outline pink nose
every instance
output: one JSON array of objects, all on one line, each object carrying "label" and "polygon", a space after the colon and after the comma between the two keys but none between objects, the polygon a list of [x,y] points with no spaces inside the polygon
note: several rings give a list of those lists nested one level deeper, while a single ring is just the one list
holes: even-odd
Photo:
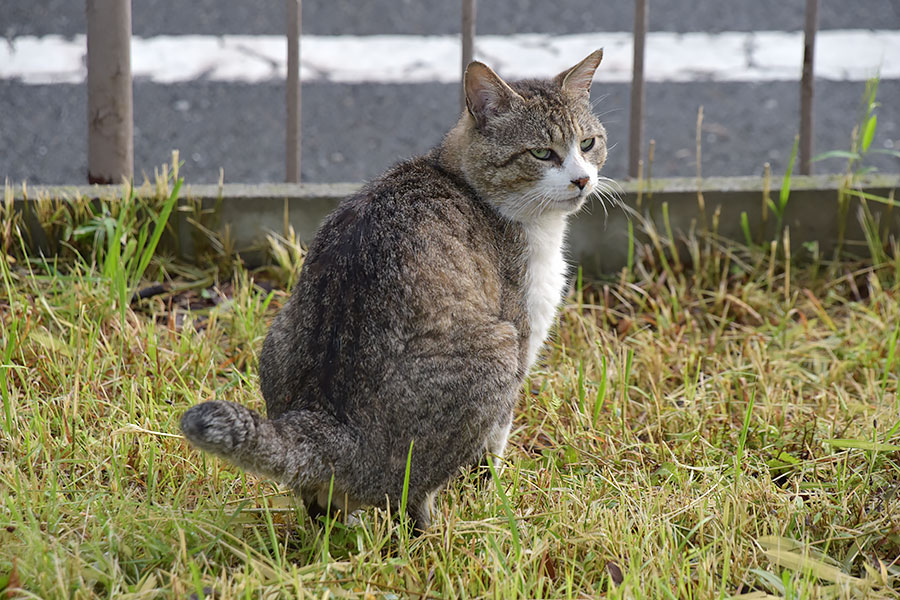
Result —
[{"label": "pink nose", "polygon": [[583,190],[589,181],[589,177],[583,177],[571,180],[571,182],[579,188],[579,190]]}]

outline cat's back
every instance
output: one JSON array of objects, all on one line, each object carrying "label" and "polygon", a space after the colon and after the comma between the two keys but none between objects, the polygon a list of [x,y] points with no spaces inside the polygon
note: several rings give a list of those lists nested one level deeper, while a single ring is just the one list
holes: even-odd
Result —
[{"label": "cat's back", "polygon": [[271,417],[297,407],[323,408],[340,416],[352,409],[347,400],[374,395],[387,367],[422,340],[433,340],[446,346],[449,330],[475,313],[499,316],[510,311],[509,306],[522,304],[515,297],[516,261],[509,258],[521,252],[519,234],[478,198],[464,181],[440,168],[432,156],[424,156],[399,164],[346,200],[323,222],[304,262],[297,288],[270,328],[260,360],[261,386]]},{"label": "cat's back", "polygon": [[[352,293],[352,289],[393,295],[400,294],[408,301],[420,298],[435,302],[455,288],[478,283],[469,276],[474,269],[480,272],[482,285],[503,274],[502,256],[515,252],[514,246],[521,242],[507,223],[479,198],[463,180],[441,168],[431,154],[400,163],[342,203],[323,223],[304,263],[300,286],[302,290],[341,283],[345,293]],[[439,284],[441,289],[430,289]]]}]

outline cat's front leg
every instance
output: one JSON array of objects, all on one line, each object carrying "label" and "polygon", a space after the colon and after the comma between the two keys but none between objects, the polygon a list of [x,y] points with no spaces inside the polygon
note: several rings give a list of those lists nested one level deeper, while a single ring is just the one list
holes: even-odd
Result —
[{"label": "cat's front leg", "polygon": [[498,473],[502,465],[502,460],[507,443],[512,423],[512,410],[494,425],[488,434],[485,444],[485,458],[493,461],[494,466]]},{"label": "cat's front leg", "polygon": [[503,465],[503,457],[512,425],[512,409],[493,425],[486,438],[483,451],[477,463],[472,463],[477,469],[477,477],[476,482],[479,487],[486,485],[492,480],[490,466],[494,466],[494,471],[499,475]]},{"label": "cat's front leg", "polygon": [[317,497],[318,493],[318,489],[314,488],[304,488],[299,494],[300,497],[306,509],[308,515],[314,522],[321,516],[327,516],[327,509],[319,503]]},{"label": "cat's front leg", "polygon": [[423,533],[430,527],[434,510],[434,499],[436,492],[425,493],[422,498],[411,498],[407,512],[412,522],[412,528],[415,535],[419,535]]}]

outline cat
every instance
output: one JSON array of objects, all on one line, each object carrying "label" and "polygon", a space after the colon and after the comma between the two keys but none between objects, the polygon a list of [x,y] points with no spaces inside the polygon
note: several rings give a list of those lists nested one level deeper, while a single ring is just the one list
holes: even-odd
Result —
[{"label": "cat", "polygon": [[466,109],[440,145],[425,155],[400,163],[347,199],[323,221],[305,259],[296,288],[271,325],[260,355],[260,380],[268,417],[231,402],[207,401],[186,411],[180,428],[190,443],[248,470],[277,479],[298,494],[313,517],[330,507],[350,512],[363,505],[399,506],[408,467],[407,511],[417,531],[430,527],[435,493],[465,466],[502,457],[510,431],[514,407],[526,376],[549,332],[568,277],[564,248],[567,221],[600,186],[598,172],[606,158],[606,131],[590,109],[590,85],[603,53],[600,49],[553,79],[506,82],[482,62],[471,62],[464,74]]}]

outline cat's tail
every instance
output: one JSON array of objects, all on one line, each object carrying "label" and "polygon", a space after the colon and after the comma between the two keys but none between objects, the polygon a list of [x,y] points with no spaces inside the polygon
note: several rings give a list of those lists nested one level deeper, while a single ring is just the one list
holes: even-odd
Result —
[{"label": "cat's tail", "polygon": [[243,406],[231,402],[211,401],[194,406],[183,415],[180,424],[181,430],[190,443],[198,448],[217,455],[243,468],[281,481],[288,486],[299,489],[315,483],[328,482],[332,475],[331,449],[342,435],[336,422],[330,422],[329,417],[307,411],[292,411],[272,421]]}]

